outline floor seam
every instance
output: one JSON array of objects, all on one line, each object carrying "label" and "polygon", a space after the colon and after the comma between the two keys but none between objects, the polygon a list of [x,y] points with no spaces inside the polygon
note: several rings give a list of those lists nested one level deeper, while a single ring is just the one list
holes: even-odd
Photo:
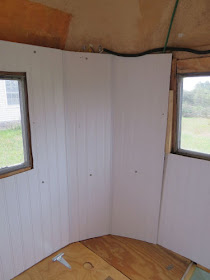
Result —
[{"label": "floor seam", "polygon": [[109,265],[115,269],[127,278],[127,279],[132,280],[131,278],[130,278],[121,271],[113,266],[113,265],[106,260],[105,260],[99,255],[95,252],[82,243],[82,241],[79,241],[79,243],[80,243],[89,250],[101,259]]}]

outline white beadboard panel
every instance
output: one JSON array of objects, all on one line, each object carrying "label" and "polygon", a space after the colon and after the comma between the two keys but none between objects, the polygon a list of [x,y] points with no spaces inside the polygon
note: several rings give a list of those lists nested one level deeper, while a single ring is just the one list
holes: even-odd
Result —
[{"label": "white beadboard panel", "polygon": [[[14,260],[14,267],[15,271],[19,272],[24,270],[24,266],[25,258],[23,250],[24,250],[23,245],[23,237],[22,232],[23,234],[20,213],[20,205],[18,195],[18,191],[15,179],[15,177],[10,177],[5,184],[5,198],[7,202],[8,222],[10,227],[11,233],[11,241],[13,249],[14,255],[15,253]],[[5,240],[1,240],[2,243]]]},{"label": "white beadboard panel", "polygon": [[[27,268],[28,267],[32,266],[35,262],[35,252],[34,235],[35,235],[33,222],[31,218],[32,214],[31,206],[30,201],[30,194],[28,185],[28,181],[26,182],[27,178],[26,177],[23,173],[18,176],[14,177],[16,185],[15,184],[16,191],[17,189],[17,199],[19,203],[19,212],[21,227],[21,234],[23,250],[23,258],[24,264]],[[10,196],[7,198],[10,199]]]},{"label": "white beadboard panel", "polygon": [[69,203],[68,199],[69,195],[67,181],[66,158],[65,127],[64,107],[62,51],[6,42],[0,42],[0,52],[1,56],[0,65],[0,71],[21,72],[26,72],[27,76],[29,107],[34,165],[34,169],[27,172],[0,180],[1,205],[0,218],[1,222],[0,233],[0,250],[1,254],[0,265],[3,270],[1,273],[4,280],[8,280],[70,242],[69,237]]},{"label": "white beadboard panel", "polygon": [[85,239],[110,233],[110,191],[111,141],[111,57],[106,55],[73,53],[63,52],[64,76],[64,87],[66,128],[67,168],[70,205],[70,238],[71,242]]},{"label": "white beadboard panel", "polygon": [[210,234],[210,220],[209,216],[210,212],[210,162],[177,155],[170,154],[167,158],[164,182],[163,194],[158,243],[163,246],[184,256],[210,269],[210,244],[209,240]]},{"label": "white beadboard panel", "polygon": [[[0,244],[1,248],[0,253],[1,251],[0,257],[1,271],[1,276],[3,280],[10,279],[9,277],[13,275],[15,275],[14,258],[13,249],[11,242],[11,229],[10,224],[8,218],[8,208],[5,191],[5,187],[4,183],[1,182],[0,193],[0,203],[1,207],[0,216]],[[3,242],[3,247],[2,245]]]},{"label": "white beadboard panel", "polygon": [[[6,42],[0,42],[0,71],[8,71],[27,72],[27,79],[34,168],[27,172],[0,180],[0,200],[1,204],[0,219],[0,251],[4,253],[0,257],[0,277],[4,280],[8,280],[57,250],[72,242],[111,233],[111,218],[113,214],[112,227],[113,233],[152,242],[156,241],[157,219],[159,209],[167,108],[170,66],[171,55],[156,55],[133,59],[114,58],[108,55],[73,53],[50,49]],[[111,169],[113,163],[113,184],[111,184]]]},{"label": "white beadboard panel", "polygon": [[119,235],[142,240],[153,243],[157,243],[157,236],[162,180],[164,156],[164,148],[167,118],[167,108],[170,76],[171,58],[171,54],[151,55],[139,58],[113,58],[113,76],[112,85],[113,99],[112,103],[113,117],[113,160],[112,165],[113,195],[112,218],[112,234]]}]

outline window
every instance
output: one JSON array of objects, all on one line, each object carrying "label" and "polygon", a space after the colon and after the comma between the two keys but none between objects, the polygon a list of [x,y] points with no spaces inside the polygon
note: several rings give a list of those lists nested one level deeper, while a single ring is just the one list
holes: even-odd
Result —
[{"label": "window", "polygon": [[[7,73],[1,72],[0,75],[0,178],[12,175],[21,172],[25,171],[32,168],[32,158],[30,136],[30,128],[29,123],[27,95],[26,77],[26,73]],[[9,106],[14,105],[16,106]]]},{"label": "window", "polygon": [[7,98],[7,104],[10,105],[19,105],[19,92],[18,81],[16,80],[6,80],[5,82]]},{"label": "window", "polygon": [[210,74],[179,74],[178,77],[178,92],[177,115],[177,127],[176,152],[180,154],[202,158],[206,158],[210,159]]}]

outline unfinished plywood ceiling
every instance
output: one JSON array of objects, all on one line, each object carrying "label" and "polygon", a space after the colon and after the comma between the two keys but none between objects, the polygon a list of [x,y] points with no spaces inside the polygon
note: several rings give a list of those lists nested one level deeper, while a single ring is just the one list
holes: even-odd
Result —
[{"label": "unfinished plywood ceiling", "polygon": [[70,14],[42,5],[38,3],[33,3],[27,0],[4,0],[0,2],[0,39],[3,40],[22,43],[31,44],[41,46],[63,49],[67,38],[69,26],[71,18]]},{"label": "unfinished plywood ceiling", "polygon": [[[175,1],[163,0],[156,1],[152,0],[135,0],[131,1],[123,0],[109,0],[103,1],[91,0],[2,0],[0,4],[0,39],[5,40],[46,46],[63,49],[77,51],[84,50],[82,46],[92,44],[97,51],[99,45],[120,52],[139,52],[144,50],[162,46],[163,47]],[[209,34],[210,26],[210,0],[180,0],[177,10],[172,29],[168,45],[170,46],[189,47],[195,47],[206,46],[210,44],[210,38]]]}]

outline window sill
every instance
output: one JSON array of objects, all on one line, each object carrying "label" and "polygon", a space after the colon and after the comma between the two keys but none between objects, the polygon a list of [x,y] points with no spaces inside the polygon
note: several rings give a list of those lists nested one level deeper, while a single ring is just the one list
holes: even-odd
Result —
[{"label": "window sill", "polygon": [[192,152],[184,151],[186,150],[183,150],[174,152],[171,153],[175,155],[182,156],[192,158],[201,160],[210,161],[210,154],[209,156],[201,153]]},{"label": "window sill", "polygon": [[0,174],[0,179],[1,179],[15,175],[28,171],[34,168],[31,166],[28,167],[22,168],[12,171],[2,174]]}]

